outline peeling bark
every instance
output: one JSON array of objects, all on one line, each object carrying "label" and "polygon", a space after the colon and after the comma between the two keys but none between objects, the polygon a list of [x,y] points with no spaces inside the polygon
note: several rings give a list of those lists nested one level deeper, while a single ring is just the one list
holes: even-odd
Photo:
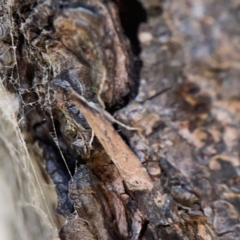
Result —
[{"label": "peeling bark", "polygon": [[73,0],[67,1],[45,0],[41,1],[31,0],[26,1],[16,0],[10,3],[5,1],[0,6],[0,52],[1,76],[7,89],[17,95],[21,104],[18,115],[19,124],[28,144],[37,142],[43,151],[42,159],[54,183],[58,197],[57,212],[65,217],[66,221],[59,234],[60,239],[192,239],[238,239],[240,235],[239,208],[239,83],[239,58],[240,31],[238,26],[240,22],[238,1],[152,1],[118,0],[112,1],[90,0]]}]

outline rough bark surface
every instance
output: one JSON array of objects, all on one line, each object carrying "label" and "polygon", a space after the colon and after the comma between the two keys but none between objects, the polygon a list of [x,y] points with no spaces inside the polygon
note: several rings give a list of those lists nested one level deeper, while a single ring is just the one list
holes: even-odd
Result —
[{"label": "rough bark surface", "polygon": [[214,239],[223,240],[240,239],[240,187],[239,134],[240,52],[240,4],[238,0],[227,1],[223,0],[182,0],[150,1],[122,0],[109,1],[97,0],[26,0],[3,1],[0,5],[0,74],[7,89],[17,94],[20,104],[18,119],[27,144],[38,143],[43,152],[42,156],[47,172],[54,182],[58,198],[57,212],[67,219],[59,234],[61,240],[94,239],[185,239]]}]

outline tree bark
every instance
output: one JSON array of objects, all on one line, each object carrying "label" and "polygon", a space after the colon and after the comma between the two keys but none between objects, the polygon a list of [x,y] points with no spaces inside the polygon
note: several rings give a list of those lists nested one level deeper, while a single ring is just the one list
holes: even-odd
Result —
[{"label": "tree bark", "polygon": [[42,160],[55,185],[58,198],[57,212],[67,219],[58,233],[61,240],[94,239],[185,239],[211,239],[228,240],[240,238],[240,184],[239,140],[240,46],[240,5],[238,0],[229,1],[217,0],[157,1],[117,0],[113,1],[93,0],[46,0],[10,1],[4,0],[0,5],[0,30],[1,76],[7,89],[17,95],[20,103],[18,117],[20,127],[30,148],[36,141],[42,150]]}]

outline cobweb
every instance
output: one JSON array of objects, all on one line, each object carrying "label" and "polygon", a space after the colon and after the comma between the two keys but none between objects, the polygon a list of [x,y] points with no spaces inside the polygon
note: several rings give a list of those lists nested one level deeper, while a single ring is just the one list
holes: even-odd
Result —
[{"label": "cobweb", "polygon": [[53,184],[47,185],[41,173],[43,167],[38,165],[36,153],[39,149],[35,146],[35,152],[29,152],[19,128],[15,116],[18,100],[6,92],[1,81],[0,90],[0,106],[1,110],[0,115],[0,161],[1,165],[0,172],[0,193],[0,240],[21,239],[25,240],[40,239],[44,240],[51,239],[57,239],[57,230],[55,225],[56,219],[51,219],[54,215],[54,211],[56,200],[55,190]]},{"label": "cobweb", "polygon": [[[40,150],[37,145],[31,148],[31,153],[28,149],[23,136],[19,128],[16,115],[19,108],[19,99],[14,95],[7,92],[3,84],[3,79],[0,77],[0,165],[0,229],[0,240],[11,240],[15,239],[22,240],[38,240],[58,239],[57,229],[61,224],[59,217],[55,213],[56,195],[53,184],[47,184],[52,181],[49,179],[45,180],[47,176],[43,174],[43,168],[36,159],[41,157]],[[13,39],[11,12],[10,13],[12,1],[8,0],[7,3],[9,10],[9,16],[8,23],[10,27],[10,33],[12,40],[12,45],[9,50],[13,56],[14,61],[13,65],[4,67],[17,68],[16,54]]]}]

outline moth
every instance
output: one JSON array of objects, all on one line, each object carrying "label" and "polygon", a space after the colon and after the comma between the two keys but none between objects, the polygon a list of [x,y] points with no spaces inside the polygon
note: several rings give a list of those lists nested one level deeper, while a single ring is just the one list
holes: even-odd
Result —
[{"label": "moth", "polygon": [[110,118],[108,113],[102,108],[96,105],[95,103],[87,101],[84,97],[76,93],[68,82],[60,79],[56,79],[51,81],[51,87],[55,93],[55,101],[60,101],[61,103],[57,106],[63,106],[65,102],[71,101],[79,110],[85,118],[87,122],[106,151],[119,171],[122,177],[129,189],[134,190],[152,190],[153,184],[145,168],[144,168],[139,160],[115,130],[109,120]]}]

